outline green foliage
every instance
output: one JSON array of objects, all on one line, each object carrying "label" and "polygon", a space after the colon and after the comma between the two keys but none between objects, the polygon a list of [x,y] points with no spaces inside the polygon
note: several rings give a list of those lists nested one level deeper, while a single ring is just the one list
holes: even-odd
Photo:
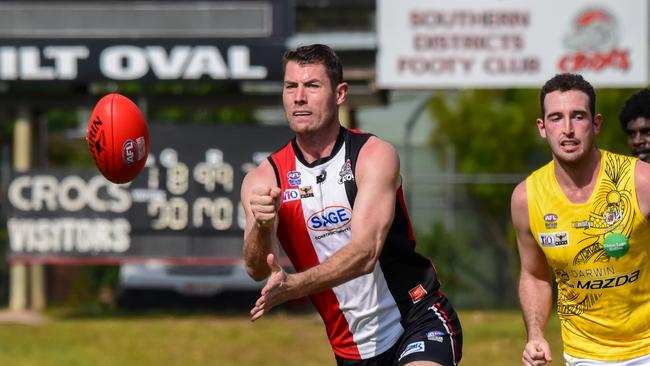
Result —
[{"label": "green foliage", "polygon": [[[442,146],[451,145],[455,148],[458,173],[473,174],[515,173],[527,174],[551,159],[550,152],[545,141],[540,137],[535,121],[540,116],[539,91],[530,89],[514,89],[494,90],[463,90],[454,95],[442,94],[432,98],[429,107],[437,123],[432,132],[431,141],[434,146]],[[622,89],[604,89],[597,91],[597,113],[604,115],[604,122],[598,140],[599,147],[622,153],[629,153],[626,144],[625,136],[618,121],[619,111],[625,101],[634,91]],[[475,185],[470,187],[470,192],[478,201],[480,207],[491,215],[498,214],[502,215],[508,212],[509,200],[513,187],[509,185]],[[447,158],[443,155],[440,160],[443,164]]]},{"label": "green foliage", "polygon": [[436,144],[450,143],[456,147],[456,157],[459,171],[465,173],[502,173],[523,172],[527,169],[526,158],[539,149],[540,143],[535,127],[536,93],[531,90],[469,90],[459,93],[454,99],[446,95],[440,95],[433,98],[429,107],[437,123],[433,131],[432,142]]},{"label": "green foliage", "polygon": [[435,223],[432,228],[431,232],[422,235],[418,234],[416,250],[421,254],[432,259],[436,266],[438,277],[446,293],[453,298],[455,293],[461,290],[462,286],[459,275],[463,270],[463,266],[467,261],[468,252],[466,238],[461,235],[457,235],[447,230],[442,223]]},{"label": "green foliage", "polygon": [[[531,161],[535,161],[544,146],[535,126],[535,117],[538,109],[537,92],[532,90],[516,89],[518,90],[466,90],[451,98],[447,95],[440,95],[433,98],[430,105],[430,109],[437,123],[433,130],[432,141],[434,145],[450,144],[455,148],[457,172],[469,174],[524,173],[529,169]],[[470,185],[469,191],[480,200],[478,203],[484,211],[503,216],[507,211],[512,185]],[[443,156],[441,162],[446,160]]]}]

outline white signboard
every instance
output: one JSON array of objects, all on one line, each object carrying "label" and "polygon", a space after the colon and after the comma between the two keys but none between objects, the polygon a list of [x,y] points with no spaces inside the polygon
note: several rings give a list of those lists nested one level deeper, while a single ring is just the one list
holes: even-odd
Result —
[{"label": "white signboard", "polygon": [[544,1],[532,0],[378,0],[378,29],[379,49],[377,63],[377,85],[382,88],[400,88],[419,89],[467,87],[479,88],[538,87],[555,74],[565,72],[579,73],[597,87],[642,87],[648,85],[648,0],[548,0]]}]

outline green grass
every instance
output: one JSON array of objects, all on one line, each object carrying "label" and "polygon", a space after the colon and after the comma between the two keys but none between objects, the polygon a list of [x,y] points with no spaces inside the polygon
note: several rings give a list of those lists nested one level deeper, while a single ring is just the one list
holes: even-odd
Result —
[{"label": "green grass", "polygon": [[[85,317],[53,314],[45,325],[0,324],[0,365],[23,366],[138,366],[261,365],[265,366],[282,365],[334,365],[334,359],[320,319],[316,314],[287,314],[279,312],[253,323],[243,314],[226,315],[182,314],[175,315],[152,314],[105,317]],[[464,356],[461,365],[520,365],[521,352],[525,342],[525,332],[519,311],[462,311],[460,314],[464,329]],[[558,320],[553,317],[549,329],[555,363],[561,365],[561,345]]]}]

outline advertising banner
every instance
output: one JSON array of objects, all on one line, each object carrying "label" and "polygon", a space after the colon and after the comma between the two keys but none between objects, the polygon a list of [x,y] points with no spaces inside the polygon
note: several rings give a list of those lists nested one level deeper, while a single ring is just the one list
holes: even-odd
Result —
[{"label": "advertising banner", "polygon": [[406,0],[402,1],[378,0],[378,33],[377,84],[382,88],[398,89],[539,87],[555,74],[565,72],[578,73],[598,87],[642,87],[648,85],[648,0],[604,1],[577,0],[571,1],[552,0],[546,1],[524,0],[460,0],[456,1],[436,0]]}]

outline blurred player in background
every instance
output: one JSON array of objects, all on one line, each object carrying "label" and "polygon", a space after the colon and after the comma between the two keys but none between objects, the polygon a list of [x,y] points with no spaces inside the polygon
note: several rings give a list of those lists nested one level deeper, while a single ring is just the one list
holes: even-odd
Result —
[{"label": "blurred player in background", "polygon": [[542,116],[537,121],[538,130],[551,149],[552,161],[534,172],[514,189],[511,206],[521,262],[519,294],[528,336],[522,357],[523,365],[544,365],[551,362],[552,355],[544,333],[551,309],[553,293],[550,281],[549,266],[554,273],[558,291],[557,310],[561,322],[565,364],[571,366],[612,365],[650,365],[650,226],[646,220],[650,214],[650,165],[631,157],[614,154],[597,148],[595,140],[600,130],[603,116],[595,113],[595,91],[580,75],[560,74],[549,80],[542,88],[540,97]]},{"label": "blurred player in background", "polygon": [[[249,274],[256,280],[269,279],[251,312],[252,320],[257,320],[278,304],[308,295],[323,319],[338,365],[380,366],[385,365],[457,365],[461,357],[461,329],[456,313],[442,292],[432,262],[414,251],[415,241],[402,195],[398,155],[391,145],[372,135],[341,127],[337,113],[347,94],[348,86],[343,80],[342,66],[336,54],[327,46],[315,44],[286,52],[283,58],[284,74],[283,101],[287,120],[296,137],[246,176],[242,185],[241,195],[247,217],[244,241],[244,255]],[[278,264],[277,237],[298,273],[288,274]]]},{"label": "blurred player in background", "polygon": [[650,89],[643,89],[627,99],[620,113],[619,118],[621,126],[627,135],[627,142],[633,155],[646,162],[650,162]]}]

